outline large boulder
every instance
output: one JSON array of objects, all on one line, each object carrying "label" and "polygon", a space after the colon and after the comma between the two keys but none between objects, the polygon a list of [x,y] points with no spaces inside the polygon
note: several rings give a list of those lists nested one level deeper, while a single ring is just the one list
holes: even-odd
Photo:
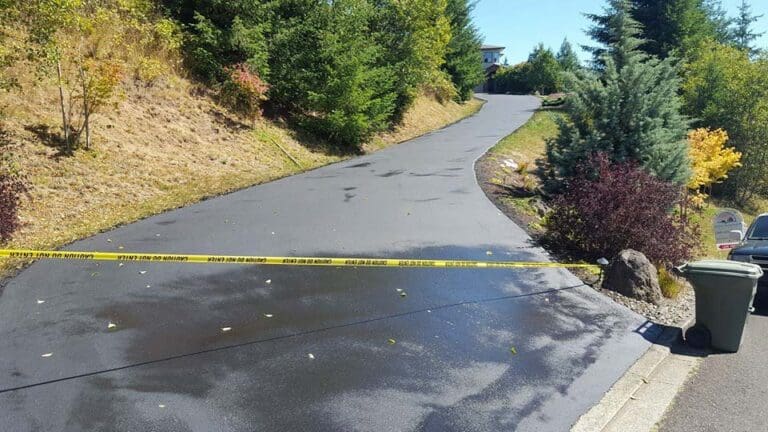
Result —
[{"label": "large boulder", "polygon": [[628,249],[620,252],[618,256],[612,261],[607,269],[603,286],[628,297],[656,304],[661,301],[662,295],[659,283],[657,270],[644,254],[634,250]]}]

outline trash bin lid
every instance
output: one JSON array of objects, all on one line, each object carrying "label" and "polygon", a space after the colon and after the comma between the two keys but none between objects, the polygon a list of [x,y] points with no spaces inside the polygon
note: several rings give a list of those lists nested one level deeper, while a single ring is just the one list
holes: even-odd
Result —
[{"label": "trash bin lid", "polygon": [[724,260],[704,260],[685,264],[677,268],[684,274],[707,274],[758,279],[763,276],[763,271],[761,267],[757,265],[748,263]]}]

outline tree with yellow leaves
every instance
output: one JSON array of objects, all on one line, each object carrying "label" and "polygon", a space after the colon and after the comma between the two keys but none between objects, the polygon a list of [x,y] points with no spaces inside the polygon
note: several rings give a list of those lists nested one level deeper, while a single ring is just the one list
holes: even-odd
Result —
[{"label": "tree with yellow leaves", "polygon": [[692,174],[687,186],[693,194],[692,199],[693,204],[699,207],[703,204],[708,192],[713,184],[719,183],[728,178],[728,173],[733,169],[741,166],[741,161],[742,154],[731,147],[726,148],[725,145],[729,138],[727,132],[722,129],[712,130],[704,128],[700,128],[690,132],[688,136],[690,159],[692,163]]}]

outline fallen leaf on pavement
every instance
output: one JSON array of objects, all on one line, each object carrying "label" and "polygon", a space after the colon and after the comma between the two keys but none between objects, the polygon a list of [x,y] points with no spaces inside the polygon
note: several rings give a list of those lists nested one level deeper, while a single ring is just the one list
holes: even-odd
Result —
[{"label": "fallen leaf on pavement", "polygon": [[392,338],[391,338],[387,340],[390,345],[394,345],[396,342],[396,340]]},{"label": "fallen leaf on pavement", "polygon": [[510,350],[510,351],[513,355],[517,355],[517,351],[515,347],[511,347]]}]

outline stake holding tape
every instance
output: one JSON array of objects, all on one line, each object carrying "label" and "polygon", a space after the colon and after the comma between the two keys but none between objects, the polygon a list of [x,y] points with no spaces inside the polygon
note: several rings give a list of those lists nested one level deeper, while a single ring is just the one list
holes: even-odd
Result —
[{"label": "stake holding tape", "polygon": [[459,260],[386,259],[366,258],[295,257],[243,256],[221,255],[201,255],[103,252],[77,251],[15,250],[0,249],[0,258],[68,260],[91,261],[111,261],[204,264],[270,265],[298,266],[355,267],[400,267],[423,268],[482,268],[486,269],[517,268],[598,268],[598,266],[589,264],[572,264],[545,262],[483,261]]}]

